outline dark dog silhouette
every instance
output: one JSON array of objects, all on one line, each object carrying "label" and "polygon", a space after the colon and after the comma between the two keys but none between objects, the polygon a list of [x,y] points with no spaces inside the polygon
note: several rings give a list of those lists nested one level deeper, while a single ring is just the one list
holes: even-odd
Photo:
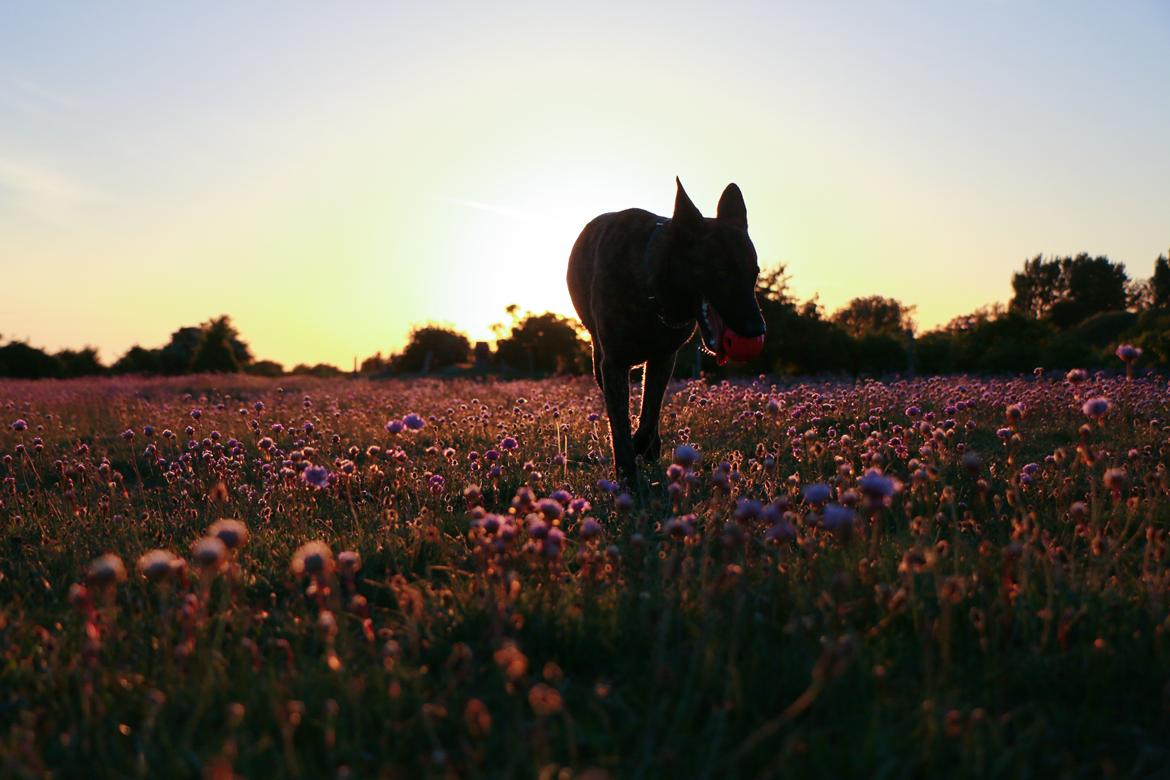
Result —
[{"label": "dark dog silhouette", "polygon": [[[618,476],[632,482],[636,477],[636,455],[652,461],[660,456],[659,414],[678,351],[699,326],[704,347],[722,364],[729,358],[745,361],[760,353],[766,327],[755,297],[755,284],[759,271],[755,249],[749,237],[745,204],[738,186],[729,183],[719,200],[716,218],[704,218],[676,178],[677,190],[674,213],[670,220],[638,208],[600,215],[586,225],[571,251],[566,278],[575,309],[592,339],[594,372],[605,399],[612,435],[614,460]],[[631,367],[644,363],[643,396],[637,432],[631,436],[629,413],[629,374]]]}]

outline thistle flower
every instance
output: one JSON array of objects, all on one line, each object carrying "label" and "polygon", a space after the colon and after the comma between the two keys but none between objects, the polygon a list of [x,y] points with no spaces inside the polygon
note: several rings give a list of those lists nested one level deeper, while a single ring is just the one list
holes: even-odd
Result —
[{"label": "thistle flower", "polygon": [[1112,404],[1107,398],[1101,397],[1096,397],[1088,400],[1083,404],[1082,409],[1083,413],[1088,417],[1095,420],[1099,420],[1108,414],[1112,408]]},{"label": "thistle flower", "polygon": [[685,468],[690,468],[700,460],[702,454],[690,444],[681,444],[675,449],[673,462]]},{"label": "thistle flower", "polygon": [[127,574],[123,561],[117,554],[108,553],[100,556],[91,562],[87,569],[86,578],[88,585],[102,587],[115,585],[126,580]]},{"label": "thistle flower", "polygon": [[145,553],[138,559],[136,568],[139,574],[146,579],[153,582],[168,578],[180,569],[182,562],[180,558],[167,550],[161,549],[154,549]]},{"label": "thistle flower", "polygon": [[298,576],[305,574],[320,576],[331,574],[335,567],[335,562],[330,547],[322,541],[311,541],[298,548],[292,558],[291,567],[292,573]]},{"label": "thistle flower", "polygon": [[302,471],[302,479],[308,484],[318,489],[322,489],[327,487],[329,483],[329,470],[322,466],[318,466],[310,465]]},{"label": "thistle flower", "polygon": [[218,538],[228,550],[234,551],[246,545],[249,539],[249,531],[244,523],[235,519],[221,518],[211,525],[208,530],[208,536]]},{"label": "thistle flower", "polygon": [[857,516],[852,510],[837,504],[828,504],[825,508],[821,523],[822,527],[833,533],[842,535],[851,531],[857,521]]},{"label": "thistle flower", "polygon": [[199,568],[209,571],[215,571],[222,567],[227,557],[228,551],[226,546],[222,540],[215,536],[206,536],[193,543],[192,548],[192,559]]},{"label": "thistle flower", "polygon": [[819,505],[828,501],[831,495],[831,489],[828,484],[816,483],[806,487],[803,494],[806,502],[813,505]]},{"label": "thistle flower", "polygon": [[350,550],[340,552],[337,558],[338,568],[344,576],[352,577],[358,573],[362,566],[362,561],[360,553]]},{"label": "thistle flower", "polygon": [[1122,360],[1127,363],[1131,363],[1139,359],[1142,354],[1142,349],[1126,342],[1117,347],[1115,354]]}]

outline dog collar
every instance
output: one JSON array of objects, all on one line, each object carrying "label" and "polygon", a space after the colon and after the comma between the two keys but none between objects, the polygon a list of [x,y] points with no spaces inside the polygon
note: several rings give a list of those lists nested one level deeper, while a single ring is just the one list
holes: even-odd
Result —
[{"label": "dog collar", "polygon": [[654,266],[655,257],[653,251],[654,245],[659,236],[669,219],[661,217],[656,217],[656,224],[647,241],[643,256],[643,271],[649,292],[649,300],[659,320],[668,327],[675,328],[687,327],[691,322],[672,322],[667,319],[657,293],[656,286],[656,276]]}]

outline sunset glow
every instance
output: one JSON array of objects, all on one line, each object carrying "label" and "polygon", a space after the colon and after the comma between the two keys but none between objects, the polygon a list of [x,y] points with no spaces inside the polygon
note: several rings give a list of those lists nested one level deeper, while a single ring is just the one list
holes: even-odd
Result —
[{"label": "sunset glow", "polygon": [[918,3],[678,5],[651,7],[540,4],[314,5],[70,6],[9,5],[0,28],[0,334],[54,349],[93,343],[110,362],[134,343],[157,347],[177,328],[229,313],[258,356],[291,363],[327,361],[347,368],[354,358],[399,349],[412,323],[445,322],[486,340],[508,305],[573,314],[564,283],[566,258],[580,228],[597,213],[635,206],[669,214],[677,174],[705,214],[730,180],[742,187],[761,262],[787,264],[796,293],[833,309],[856,295],[882,293],[915,305],[923,329],[1010,295],[1010,275],[1029,255],[1089,251],[1125,262],[1132,276],[1145,278],[1170,241],[1170,103],[1166,99],[1170,15],[1163,4],[988,3],[960,7]]}]

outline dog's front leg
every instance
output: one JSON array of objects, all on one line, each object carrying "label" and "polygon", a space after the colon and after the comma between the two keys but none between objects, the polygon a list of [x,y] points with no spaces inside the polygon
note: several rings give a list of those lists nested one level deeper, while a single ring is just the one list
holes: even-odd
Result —
[{"label": "dog's front leg", "polygon": [[620,365],[614,361],[603,358],[601,369],[603,381],[603,391],[612,434],[614,460],[618,477],[627,481],[632,485],[636,479],[636,467],[630,429],[629,410],[629,367]]},{"label": "dog's front leg", "polygon": [[659,433],[659,420],[664,396],[676,362],[676,353],[672,352],[666,355],[653,358],[647,362],[644,370],[643,393],[638,428],[633,437],[633,444],[635,455],[641,455],[648,461],[657,460],[661,453],[661,439]]}]

